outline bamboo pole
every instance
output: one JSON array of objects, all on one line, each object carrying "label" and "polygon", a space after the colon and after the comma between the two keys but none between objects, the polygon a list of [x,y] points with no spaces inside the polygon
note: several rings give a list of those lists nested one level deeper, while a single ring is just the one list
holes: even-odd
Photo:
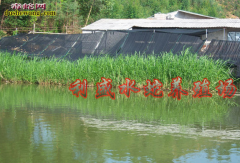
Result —
[{"label": "bamboo pole", "polygon": [[91,12],[92,8],[94,2],[93,2],[90,8],[90,11],[89,11],[87,19],[85,25],[86,26]]},{"label": "bamboo pole", "polygon": [[34,22],[33,29],[33,35],[35,32],[35,24]]}]

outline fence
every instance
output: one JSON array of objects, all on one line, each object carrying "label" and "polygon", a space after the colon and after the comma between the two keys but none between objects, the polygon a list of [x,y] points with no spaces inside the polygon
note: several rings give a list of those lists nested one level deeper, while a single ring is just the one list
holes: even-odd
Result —
[{"label": "fence", "polygon": [[163,52],[172,52],[177,54],[181,52],[184,48],[191,47],[192,52],[197,52],[202,46],[204,42],[197,37],[178,34],[173,34],[150,32],[137,32],[107,31],[105,32],[98,32],[90,34],[70,34],[55,35],[45,34],[20,34],[16,36],[5,37],[0,40],[0,49],[9,51],[13,52],[13,51],[26,53],[29,55],[43,57],[50,57],[54,56],[58,58],[65,58],[71,60],[76,60],[85,56],[98,56],[102,54],[108,54],[111,56],[116,56],[119,54],[134,54],[135,52],[143,54],[159,54]]},{"label": "fence", "polygon": [[0,28],[0,30],[6,31],[8,32],[12,32],[16,31],[16,33],[45,33],[43,32],[48,33],[56,33],[61,34],[59,33],[58,32],[58,31],[62,31],[60,32],[63,33],[68,34],[81,33],[81,27],[69,27],[65,26],[64,28],[56,27],[35,27],[35,23],[33,26],[34,27],[24,27],[8,28]]},{"label": "fence", "polygon": [[216,40],[212,40],[208,47],[206,51],[203,55],[207,55],[216,60],[219,59],[227,61],[227,63],[233,65],[237,66],[237,70],[235,75],[238,77],[240,77],[240,42],[238,41],[230,41]]},{"label": "fence", "polygon": [[205,52],[199,52],[205,41],[203,41],[198,37],[179,34],[175,34],[156,32],[112,31],[107,31],[105,32],[101,32],[82,34],[54,34],[56,35],[48,34],[19,34],[15,36],[4,37],[0,41],[0,50],[3,51],[24,53],[30,56],[46,57],[50,58],[53,57],[62,59],[63,58],[73,61],[86,56],[100,56],[103,54],[107,54],[111,56],[118,56],[119,54],[130,55],[137,53],[144,54],[160,54],[163,52],[171,52],[178,54],[184,49],[190,47],[193,53],[199,53],[199,55],[206,55],[211,57],[214,59],[221,59],[226,61],[230,64],[234,64],[237,68],[236,76],[240,78],[240,42],[230,41],[212,40]]}]

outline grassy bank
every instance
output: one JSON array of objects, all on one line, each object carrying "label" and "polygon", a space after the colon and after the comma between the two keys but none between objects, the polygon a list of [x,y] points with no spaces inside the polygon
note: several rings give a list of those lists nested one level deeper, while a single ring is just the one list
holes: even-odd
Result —
[{"label": "grassy bank", "polygon": [[87,78],[88,84],[94,85],[98,82],[101,82],[101,77],[109,78],[112,79],[112,83],[113,87],[125,83],[125,78],[134,79],[139,87],[146,84],[147,79],[153,80],[155,78],[160,80],[163,84],[165,88],[170,88],[172,79],[178,76],[182,77],[182,84],[183,88],[188,89],[192,88],[194,81],[203,80],[203,78],[207,78],[211,83],[210,87],[213,88],[218,85],[218,81],[230,78],[229,69],[220,61],[215,61],[206,57],[198,57],[197,54],[191,54],[188,49],[183,51],[181,55],[177,56],[170,53],[166,53],[159,57],[153,55],[146,57],[136,55],[124,57],[111,58],[111,57],[88,58],[86,57],[75,62],[71,62],[66,60],[59,61],[56,59],[44,59],[40,60],[36,59],[30,60],[26,60],[26,56],[16,55],[11,55],[5,52],[0,52],[0,76],[2,80],[14,82],[22,82],[44,84],[69,84],[78,79],[82,80]]}]

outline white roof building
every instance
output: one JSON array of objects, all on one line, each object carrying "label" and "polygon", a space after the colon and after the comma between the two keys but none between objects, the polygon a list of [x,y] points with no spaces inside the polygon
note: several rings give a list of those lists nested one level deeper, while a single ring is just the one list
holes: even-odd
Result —
[{"label": "white roof building", "polygon": [[202,36],[200,38],[209,40],[213,39],[222,40],[233,40],[240,39],[240,19],[220,19],[191,12],[180,10],[166,14],[157,13],[152,17],[145,19],[101,19],[83,28],[82,29],[83,33],[99,31],[120,30],[126,31],[129,30],[157,30],[163,32],[188,34]]}]

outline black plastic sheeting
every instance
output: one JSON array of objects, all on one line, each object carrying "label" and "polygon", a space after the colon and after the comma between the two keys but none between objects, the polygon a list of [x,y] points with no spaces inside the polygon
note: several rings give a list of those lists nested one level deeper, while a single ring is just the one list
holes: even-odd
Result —
[{"label": "black plastic sheeting", "polygon": [[34,39],[27,42],[19,48],[19,51],[26,53],[31,54],[38,56],[42,56],[42,52],[52,43],[57,39],[58,35],[53,35],[47,34],[49,35],[39,35],[34,38]]},{"label": "black plastic sheeting", "polygon": [[131,55],[136,53],[147,54],[159,54],[163,52],[168,52],[172,51],[173,53],[178,54],[185,48],[192,47],[192,52],[196,52],[200,49],[204,42],[199,37],[177,34],[160,33],[150,32],[139,32],[109,31],[104,32],[98,32],[90,34],[51,34],[36,34],[38,35],[31,34],[19,35],[10,37],[6,37],[0,40],[0,50],[14,51],[19,52],[25,53],[31,56],[45,57],[49,58],[51,57],[68,59],[73,61],[86,56],[100,56],[103,54],[107,54],[111,56],[117,56],[120,54],[127,55]]},{"label": "black plastic sheeting", "polygon": [[99,55],[100,54],[109,54],[111,56],[116,55],[120,51],[122,46],[125,42],[126,38],[128,37],[128,33],[127,32],[109,31],[110,32],[105,32],[103,37],[99,45],[95,51],[95,54]]},{"label": "black plastic sheeting", "polygon": [[191,51],[194,52],[198,52],[203,45],[204,42],[199,38],[197,37],[185,35],[181,35],[178,40],[175,44],[174,49],[173,47],[172,52],[178,54],[180,52],[184,49],[189,48],[191,47]]},{"label": "black plastic sheeting", "polygon": [[127,32],[119,32],[116,31],[112,32],[99,32],[91,34],[81,34],[79,39],[78,39],[74,45],[70,50],[67,55],[66,58],[70,60],[76,60],[80,58],[82,58],[86,56],[98,56],[103,54],[107,54],[111,56],[116,56],[121,48],[121,46],[124,42],[127,36]]},{"label": "black plastic sheeting", "polygon": [[90,34],[82,34],[78,36],[80,36],[78,40],[76,40],[76,41],[69,51],[66,58],[72,60],[76,60],[80,58],[82,58],[86,56],[93,56],[93,55],[101,40],[103,38],[104,32],[96,32],[98,33]]},{"label": "black plastic sheeting", "polygon": [[207,55],[216,60],[219,59],[226,61],[227,61],[227,63],[237,66],[237,70],[236,75],[238,77],[240,77],[240,42],[236,41],[230,41],[216,40],[212,40],[208,47],[206,51],[203,55]]},{"label": "black plastic sheeting", "polygon": [[19,47],[20,47],[26,43],[27,42],[33,39],[39,35],[32,35],[20,34],[15,36],[3,37],[0,41],[0,50],[5,51],[11,52],[16,51],[18,51]]},{"label": "black plastic sheeting", "polygon": [[55,56],[53,57],[59,58],[64,57],[74,44],[79,38],[81,36],[78,34],[73,34],[71,35],[59,35],[54,41],[54,42],[47,47],[42,54],[42,55],[46,57],[50,57]]},{"label": "black plastic sheeting", "polygon": [[146,30],[146,28],[138,27],[133,27],[132,29],[137,32],[144,31],[158,32],[167,33],[181,34],[194,36],[201,37],[201,36],[206,34],[206,32],[208,33],[207,34],[214,32],[221,31],[224,29],[207,29],[208,30],[206,31],[206,29],[185,29],[180,28],[168,29],[151,28],[147,28]]},{"label": "black plastic sheeting", "polygon": [[129,33],[126,40],[124,44],[119,52],[121,54],[131,54],[140,53],[144,53],[153,36],[153,33],[151,32],[133,32]]},{"label": "black plastic sheeting", "polygon": [[191,46],[191,51],[200,55],[206,55],[211,57],[214,59],[221,59],[226,61],[230,64],[237,66],[237,72],[236,76],[240,78],[240,42],[232,41],[212,40],[207,48],[206,52],[199,52],[204,43],[205,42],[198,37],[173,33],[164,33],[156,31],[143,32],[135,31],[107,31],[105,32],[99,32],[88,34],[24,34],[20,34],[15,36],[3,37],[0,41],[0,51],[7,51],[11,53],[16,52],[21,52],[31,56],[45,57],[49,58],[53,57],[61,59],[65,58],[72,61],[85,57],[96,56],[100,56],[103,54],[107,54],[111,56],[117,56],[121,54],[126,55],[131,55],[136,53],[147,54],[160,54],[164,52],[172,52],[179,55],[181,51]]},{"label": "black plastic sheeting", "polygon": [[163,52],[170,52],[174,47],[178,41],[178,39],[182,36],[178,34],[156,33],[154,33],[153,38],[149,43],[149,45],[146,51],[144,52],[147,54],[157,54]]},{"label": "black plastic sheeting", "polygon": [[178,34],[157,33],[156,32],[153,36],[153,38],[149,43],[147,50],[144,52],[147,54],[158,54],[164,52],[173,52],[174,54],[178,54],[183,50],[187,48],[191,48],[191,51],[194,53],[198,52],[199,50],[202,46],[204,42],[200,38],[193,36],[184,35]]}]

